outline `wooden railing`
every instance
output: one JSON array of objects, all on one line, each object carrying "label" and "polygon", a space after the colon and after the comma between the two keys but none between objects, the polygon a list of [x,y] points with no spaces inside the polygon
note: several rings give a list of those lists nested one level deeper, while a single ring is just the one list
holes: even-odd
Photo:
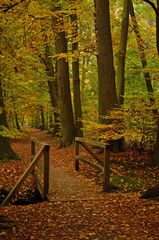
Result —
[{"label": "wooden railing", "polygon": [[[103,191],[108,192],[110,189],[110,185],[109,180],[110,176],[109,161],[109,144],[101,142],[91,141],[88,140],[83,138],[77,137],[75,139],[75,170],[78,171],[79,171],[79,165],[80,161],[85,163],[97,169],[98,170],[103,172]],[[80,144],[95,160],[95,162],[92,161],[85,158],[81,155],[80,154]],[[93,152],[93,151],[91,148],[92,146],[101,148],[103,151],[103,159],[100,159],[97,154]]]},{"label": "wooden railing", "polygon": [[31,141],[31,155],[33,160],[32,160],[33,162],[36,155],[36,153],[39,149],[43,149],[42,151],[42,155],[37,162],[32,173],[34,175],[38,189],[43,199],[46,200],[48,199],[49,189],[49,157],[50,145],[47,144],[39,141],[38,139],[34,138],[32,138]]},{"label": "wooden railing", "polygon": [[[32,174],[34,175],[36,180],[37,186],[44,200],[46,200],[48,199],[49,187],[49,151],[50,147],[48,144],[44,143],[40,143],[37,139],[33,138],[31,141],[31,151],[32,159],[30,164],[28,167],[19,179],[13,188],[4,200],[1,205],[1,207],[7,205],[15,195],[18,191],[29,175]],[[41,169],[43,173],[43,178],[41,179],[37,173],[39,168],[39,163],[42,162],[43,162],[43,169]],[[36,151],[36,146],[37,142],[39,146],[37,152]]]}]

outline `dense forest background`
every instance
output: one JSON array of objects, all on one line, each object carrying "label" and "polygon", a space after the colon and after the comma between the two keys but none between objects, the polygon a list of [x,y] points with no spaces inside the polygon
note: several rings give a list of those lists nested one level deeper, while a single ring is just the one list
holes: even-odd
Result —
[{"label": "dense forest background", "polygon": [[9,139],[21,136],[25,128],[30,126],[47,130],[55,137],[60,138],[60,146],[70,145],[74,140],[75,136],[86,136],[93,139],[120,140],[124,138],[126,142],[136,143],[140,146],[152,148],[153,154],[153,164],[159,165],[158,143],[159,139],[158,123],[159,86],[158,31],[159,1],[137,0],[110,1],[72,0],[67,1],[63,0],[13,0],[1,0],[0,7],[0,140],[1,158],[16,158],[16,154],[11,150]]},{"label": "dense forest background", "polygon": [[0,239],[71,239],[96,239],[100,240],[109,239],[158,239],[159,233],[158,229],[159,209],[158,199],[159,195],[159,179],[158,175],[159,157],[159,19],[159,0],[18,0],[0,0],[0,178]]}]

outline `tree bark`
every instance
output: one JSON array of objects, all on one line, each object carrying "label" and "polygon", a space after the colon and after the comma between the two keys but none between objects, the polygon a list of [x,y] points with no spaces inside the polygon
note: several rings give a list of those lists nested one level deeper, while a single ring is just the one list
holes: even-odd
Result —
[{"label": "tree bark", "polygon": [[41,122],[40,126],[41,130],[44,130],[45,128],[45,116],[43,106],[40,106],[40,110]]},{"label": "tree bark", "polygon": [[49,93],[51,101],[52,109],[53,107],[54,124],[52,125],[53,129],[53,130],[52,134],[57,137],[58,135],[59,137],[60,127],[60,118],[58,102],[58,86],[57,79],[54,68],[52,60],[50,57],[51,53],[50,54],[50,49],[48,44],[46,44],[45,47],[45,57],[41,56],[41,58],[45,66],[47,75],[49,78],[48,83]]},{"label": "tree bark", "polygon": [[[14,112],[14,116],[13,116],[15,120],[15,126],[17,129],[17,130],[21,131],[21,128],[19,122],[19,118],[18,114],[16,110],[15,98],[13,93],[11,90],[11,97],[13,104]],[[14,123],[14,120],[13,121]]]},{"label": "tree bark", "polygon": [[141,197],[142,199],[146,199],[150,198],[150,199],[154,198],[155,200],[155,198],[159,198],[159,183],[157,184],[153,187],[150,188],[141,194]]},{"label": "tree bark", "polygon": [[115,80],[115,74],[113,58],[112,39],[111,35],[110,22],[109,1],[110,0],[96,0],[96,16],[97,38],[97,54],[98,76],[98,105],[99,121],[100,123],[104,123],[106,122],[104,118],[110,110],[117,106],[117,98]]},{"label": "tree bark", "polygon": [[[135,14],[134,9],[132,2],[132,0],[129,0],[130,4],[129,11],[132,19],[133,29],[136,35],[136,38],[138,46],[141,62],[143,69],[145,69],[147,66],[147,62],[144,46],[142,38],[140,34],[138,25]],[[143,72],[144,72],[144,76],[147,90],[150,98],[150,102],[153,103],[154,103],[154,101],[151,95],[153,94],[153,86],[152,88],[151,78],[149,72],[144,70]]]},{"label": "tree bark", "polygon": [[[75,135],[78,136],[82,137],[83,136],[82,123],[82,113],[81,102],[80,85],[79,62],[79,58],[75,56],[73,56],[72,68],[73,80],[73,94],[74,110],[75,128]],[[78,42],[76,39],[78,35],[78,25],[77,20],[78,22],[77,15],[78,14],[72,14],[71,17],[71,19],[73,27],[73,38],[72,49],[72,53],[75,54],[78,50]]]},{"label": "tree bark", "polygon": [[158,166],[159,168],[159,121],[158,119],[157,126],[156,141],[154,146],[152,160],[154,166]]},{"label": "tree bark", "polygon": [[[55,49],[57,56],[58,54],[57,61],[57,77],[58,81],[59,97],[60,110],[61,122],[61,132],[62,130],[61,137],[61,147],[67,146],[71,144],[74,140],[75,136],[75,132],[74,121],[72,105],[70,88],[69,75],[69,68],[67,58],[67,41],[64,30],[62,30],[63,28],[63,17],[59,10],[60,10],[60,8],[55,6],[54,9],[57,15],[57,17],[53,17],[53,22],[52,27],[55,34]],[[55,1],[56,3],[60,1]]]},{"label": "tree bark", "polygon": [[124,0],[123,13],[121,30],[120,43],[118,54],[117,69],[117,93],[118,101],[119,105],[122,105],[124,103],[125,77],[125,60],[126,56],[127,40],[128,36],[129,20],[129,2],[128,0]]},{"label": "tree bark", "polygon": [[[4,137],[0,135],[0,160],[9,159],[18,159],[18,157],[11,147],[10,139],[8,137]],[[7,120],[6,115],[4,102],[3,98],[2,85],[2,80],[0,80],[0,111],[1,109],[0,114],[0,131],[3,127],[8,128]]]},{"label": "tree bark", "polygon": [[[156,46],[158,53],[159,56],[159,23],[158,25],[159,21],[159,0],[155,1],[157,2],[157,7],[152,1],[148,0],[143,0],[148,3],[149,3],[154,10],[156,15]],[[154,165],[157,166],[159,166],[159,119],[157,122],[157,126],[156,141],[154,147],[152,160]]]},{"label": "tree bark", "polygon": [[[118,107],[116,88],[115,77],[114,63],[113,56],[113,52],[111,32],[110,22],[109,1],[110,0],[95,0],[96,16],[95,27],[97,30],[97,55],[98,77],[98,107],[99,123],[107,124],[112,122],[112,120],[106,119],[105,116],[108,115],[111,110]],[[112,139],[111,142],[111,149],[116,152],[122,150],[123,148],[123,143],[122,139],[118,139],[114,141]]]}]

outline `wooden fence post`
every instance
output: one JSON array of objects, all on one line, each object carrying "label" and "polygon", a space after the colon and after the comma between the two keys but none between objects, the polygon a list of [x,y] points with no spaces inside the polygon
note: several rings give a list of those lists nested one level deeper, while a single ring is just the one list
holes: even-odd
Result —
[{"label": "wooden fence post", "polygon": [[32,173],[35,167],[35,166],[39,160],[42,155],[43,151],[43,145],[35,156],[34,158],[28,167],[19,179],[15,185],[4,200],[0,206],[2,207],[3,206],[7,205],[11,199],[19,189],[21,185],[22,185],[29,175],[30,174]]},{"label": "wooden fence post", "polygon": [[50,147],[49,145],[45,145],[44,150],[44,199],[47,200],[47,196],[49,193],[49,163],[50,165],[49,157]]},{"label": "wooden fence post", "polygon": [[79,154],[79,142],[75,140],[75,156],[76,154],[75,159],[75,170],[78,171],[79,171],[79,160],[76,158]]},{"label": "wooden fence post", "polygon": [[110,188],[109,178],[110,176],[109,162],[110,146],[108,145],[107,144],[104,148],[104,165],[103,180],[103,191],[105,192],[109,192]]},{"label": "wooden fence post", "polygon": [[34,157],[35,155],[35,142],[31,140],[31,162]]}]

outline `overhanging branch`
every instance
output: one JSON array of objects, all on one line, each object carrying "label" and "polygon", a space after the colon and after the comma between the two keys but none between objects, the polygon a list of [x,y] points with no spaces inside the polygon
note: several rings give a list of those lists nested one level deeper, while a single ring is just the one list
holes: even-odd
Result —
[{"label": "overhanging branch", "polygon": [[156,14],[157,16],[158,12],[157,7],[155,5],[152,1],[148,0],[144,0],[144,2],[146,2],[152,7]]},{"label": "overhanging branch", "polygon": [[16,6],[25,1],[26,0],[20,0],[20,1],[13,4],[9,4],[5,3],[0,6],[0,10],[4,13],[6,13],[10,10],[14,8]]}]

